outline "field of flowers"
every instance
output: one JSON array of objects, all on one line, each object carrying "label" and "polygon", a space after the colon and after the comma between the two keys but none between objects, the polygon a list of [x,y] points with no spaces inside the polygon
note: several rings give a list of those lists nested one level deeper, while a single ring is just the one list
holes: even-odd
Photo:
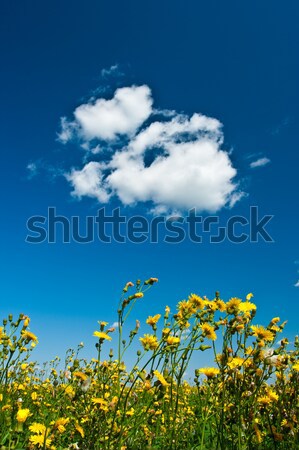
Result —
[{"label": "field of flowers", "polygon": [[[129,281],[124,288],[118,309],[118,326],[114,329],[105,322],[99,322],[98,330],[93,333],[96,340],[96,357],[90,361],[80,357],[81,343],[76,350],[68,350],[64,365],[58,358],[41,367],[32,360],[31,353],[37,343],[37,337],[29,329],[30,319],[22,313],[16,320],[11,316],[3,320],[0,332],[0,450],[11,449],[150,450],[218,450],[254,450],[279,449],[294,450],[299,448],[299,341],[297,336],[292,346],[279,336],[285,325],[276,316],[265,326],[255,324],[256,306],[252,301],[252,294],[248,294],[246,299],[232,298],[225,302],[216,294],[213,300],[193,294],[180,302],[173,313],[167,305],[162,315],[149,316],[146,321],[148,333],[140,336],[140,324],[137,319],[135,329],[127,330],[126,323],[134,305],[158,279],[151,278],[142,283],[138,280],[135,285]],[[185,381],[184,375],[196,351],[200,362],[200,352],[212,352],[215,363],[210,367],[199,367],[195,370],[193,383]],[[129,371],[125,365],[126,352],[137,339],[139,347],[133,367]],[[103,345],[111,347],[108,359],[102,360]]]}]

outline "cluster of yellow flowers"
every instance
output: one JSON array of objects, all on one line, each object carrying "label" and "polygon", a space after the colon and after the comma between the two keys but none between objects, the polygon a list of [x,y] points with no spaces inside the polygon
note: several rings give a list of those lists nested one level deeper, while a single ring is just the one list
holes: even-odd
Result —
[{"label": "cluster of yellow flowers", "polygon": [[[37,338],[29,329],[30,318],[21,314],[15,322],[10,315],[0,328],[0,440],[1,450],[23,449],[86,450],[195,449],[199,450],[260,449],[294,449],[298,447],[299,435],[299,340],[297,336],[292,348],[286,338],[277,340],[285,325],[275,316],[266,327],[252,323],[256,314],[256,305],[251,302],[252,294],[248,294],[244,301],[235,297],[223,302],[218,292],[213,300],[193,294],[179,302],[174,313],[167,305],[163,314],[156,314],[148,317],[144,326],[149,329],[137,340],[136,361],[126,368],[124,355],[140,331],[140,322],[131,330],[126,330],[125,325],[135,303],[141,300],[147,290],[157,282],[157,278],[151,278],[142,283],[138,280],[135,286],[131,281],[125,285],[118,307],[118,327],[110,327],[107,322],[99,321],[99,329],[95,331],[97,355],[90,362],[80,357],[81,344],[74,350],[68,350],[64,367],[58,357],[41,367],[30,358],[31,351],[37,343]],[[184,376],[195,356],[209,350],[213,353],[214,365],[196,368],[194,379],[187,382]],[[102,347],[110,342],[117,345],[109,351],[109,359],[101,360]],[[128,294],[135,287],[135,292]]]}]

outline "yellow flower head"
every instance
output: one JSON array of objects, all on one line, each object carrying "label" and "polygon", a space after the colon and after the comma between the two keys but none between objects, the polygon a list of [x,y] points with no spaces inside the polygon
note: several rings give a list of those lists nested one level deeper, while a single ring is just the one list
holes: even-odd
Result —
[{"label": "yellow flower head", "polygon": [[250,312],[254,310],[256,310],[256,305],[254,303],[247,301],[240,303],[238,309],[239,307],[239,312],[243,312],[246,313]]},{"label": "yellow flower head", "polygon": [[106,340],[111,341],[112,339],[107,333],[99,331],[95,331],[93,334],[93,336],[98,337],[99,339],[103,341]]},{"label": "yellow flower head", "polygon": [[83,381],[85,381],[88,377],[87,375],[82,372],[76,371],[77,372],[73,372],[73,377],[78,378]]},{"label": "yellow flower head", "polygon": [[204,323],[200,325],[200,326],[202,330],[203,336],[204,336],[209,339],[214,341],[215,340],[217,339],[217,335],[216,335],[214,327],[208,323]]},{"label": "yellow flower head", "polygon": [[238,313],[239,309],[239,306],[242,301],[241,299],[234,297],[233,296],[226,304],[226,309],[229,315],[230,314],[234,314]]},{"label": "yellow flower head", "polygon": [[17,413],[16,418],[19,423],[24,423],[28,417],[32,415],[30,412],[31,411],[27,408],[23,409],[19,409]]},{"label": "yellow flower head", "polygon": [[216,376],[220,373],[220,370],[218,368],[210,367],[205,367],[207,368],[202,368],[197,370],[196,373],[202,374],[206,376],[208,379],[212,378]]},{"label": "yellow flower head", "polygon": [[70,419],[68,418],[58,418],[54,423],[54,428],[58,429],[59,432],[62,433],[65,431],[66,431],[65,425],[69,422]]},{"label": "yellow flower head", "polygon": [[21,333],[23,338],[26,340],[31,341],[37,342],[38,340],[36,335],[31,332],[27,330],[23,330]]},{"label": "yellow flower head", "polygon": [[292,369],[298,372],[299,372],[299,362],[296,362],[292,367]]},{"label": "yellow flower head", "polygon": [[191,294],[188,299],[190,303],[198,309],[204,309],[205,305],[205,301],[202,298],[195,294]]},{"label": "yellow flower head", "polygon": [[271,320],[271,324],[275,324],[279,322],[280,322],[280,317],[275,317]]},{"label": "yellow flower head", "polygon": [[146,319],[146,323],[149,325],[153,326],[156,325],[161,316],[160,314],[156,314],[155,316],[150,316]]},{"label": "yellow flower head", "polygon": [[143,347],[146,351],[149,350],[155,350],[159,345],[157,338],[155,335],[146,334],[141,338],[139,339],[143,346]]},{"label": "yellow flower head", "polygon": [[81,425],[77,423],[75,424],[75,428],[81,436],[83,439],[85,435],[85,434],[83,429]]},{"label": "yellow flower head", "polygon": [[268,389],[267,394],[271,401],[278,401],[279,397],[277,393],[271,389]]},{"label": "yellow flower head", "polygon": [[274,338],[274,334],[270,331],[261,326],[257,326],[253,325],[252,324],[251,329],[253,332],[253,336],[257,337],[258,339],[263,340],[269,342],[273,341]]},{"label": "yellow flower head", "polygon": [[177,306],[178,310],[178,314],[179,313],[181,318],[187,318],[191,317],[191,315],[195,313],[197,308],[191,300],[190,299],[188,300],[183,300],[179,302]]},{"label": "yellow flower head", "polygon": [[240,357],[236,357],[232,358],[228,364],[228,367],[231,369],[233,369],[241,367],[244,361],[244,359]]},{"label": "yellow flower head", "polygon": [[34,422],[33,424],[29,426],[29,430],[34,433],[39,434],[44,434],[46,431],[46,426],[40,423],[38,423]]},{"label": "yellow flower head", "polygon": [[166,343],[171,346],[175,346],[179,345],[180,341],[179,337],[174,336],[170,335],[166,338]]},{"label": "yellow flower head", "polygon": [[221,312],[225,312],[226,310],[226,305],[224,301],[220,299],[216,300],[215,302],[219,311]]},{"label": "yellow flower head", "polygon": [[45,443],[47,448],[50,447],[52,441],[50,438],[46,438],[46,440],[45,441],[45,437],[41,434],[37,435],[34,435],[29,437],[29,440],[31,443],[39,448],[44,448],[44,445]]},{"label": "yellow flower head", "polygon": [[167,382],[162,374],[157,370],[156,369],[153,373],[163,386],[168,386],[168,382]]}]

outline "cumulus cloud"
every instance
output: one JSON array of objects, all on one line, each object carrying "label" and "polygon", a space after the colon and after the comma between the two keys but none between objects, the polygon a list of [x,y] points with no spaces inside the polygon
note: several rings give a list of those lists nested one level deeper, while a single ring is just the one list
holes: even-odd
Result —
[{"label": "cumulus cloud", "polygon": [[152,102],[151,91],[147,85],[139,86],[125,87],[117,89],[112,99],[107,99],[101,98],[81,105],[74,110],[74,121],[70,122],[63,118],[61,122],[61,130],[59,137],[61,142],[66,143],[75,135],[86,141],[97,139],[108,141],[113,141],[122,135],[129,136],[133,136],[141,125],[152,113]]},{"label": "cumulus cloud", "polygon": [[[222,149],[223,141],[222,125],[218,120],[195,112],[191,117],[171,111],[169,115],[162,114],[161,120],[152,120],[157,112],[152,107],[152,95],[148,86],[133,86],[117,90],[111,100],[99,99],[92,104],[81,105],[74,111],[75,121],[70,126],[85,139],[84,146],[89,149],[89,141],[100,140],[102,149],[106,142],[107,147],[120,135],[126,136],[126,140],[99,161],[88,162],[80,169],[73,169],[65,175],[73,188],[72,195],[81,198],[85,196],[93,197],[102,203],[107,203],[115,196],[125,205],[150,202],[153,211],[181,211],[195,207],[197,210],[215,212],[225,206],[231,206],[243,196],[235,180],[237,173],[230,160],[229,153]],[[97,152],[93,151],[93,159]]]},{"label": "cumulus cloud", "polygon": [[74,189],[73,190],[72,195],[76,197],[81,198],[84,196],[95,197],[100,203],[107,203],[110,197],[105,187],[105,182],[103,181],[102,168],[102,164],[98,162],[92,161],[85,165],[82,170],[78,170],[72,169],[70,173],[66,174],[66,178],[72,185]]},{"label": "cumulus cloud", "polygon": [[268,164],[269,162],[270,164],[270,159],[266,157],[262,157],[264,158],[260,158],[255,161],[251,162],[250,164],[250,168],[255,168],[264,166]]},{"label": "cumulus cloud", "polygon": [[295,287],[299,287],[299,279],[294,285]]}]

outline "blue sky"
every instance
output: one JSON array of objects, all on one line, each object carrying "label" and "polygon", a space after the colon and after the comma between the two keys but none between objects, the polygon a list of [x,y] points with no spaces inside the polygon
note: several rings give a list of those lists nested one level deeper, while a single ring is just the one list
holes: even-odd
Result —
[{"label": "blue sky", "polygon": [[[1,268],[2,312],[25,312],[32,317],[31,329],[38,334],[40,342],[36,357],[63,355],[63,350],[84,340],[88,356],[93,354],[92,332],[100,319],[114,322],[119,293],[126,281],[155,276],[160,281],[138,306],[135,315],[139,318],[162,311],[166,304],[173,306],[191,292],[212,297],[217,289],[224,299],[253,292],[258,306],[257,321],[263,323],[277,315],[289,321],[285,333],[291,339],[298,331],[299,256],[298,241],[298,81],[299,77],[298,46],[299,2],[269,0],[249,2],[153,1],[143,4],[137,1],[117,2],[56,0],[41,2],[31,0],[26,2],[1,2],[1,123],[2,173]],[[105,244],[98,242],[91,244],[64,243],[34,245],[26,243],[26,221],[32,215],[45,215],[50,205],[65,217],[94,215],[104,205],[109,211],[118,205],[127,217],[137,214],[152,217],[150,209],[163,207],[168,212],[188,209],[190,197],[199,209],[206,201],[223,222],[233,215],[249,216],[250,206],[258,205],[260,215],[274,215],[267,228],[275,242],[198,244],[186,240],[179,244]],[[208,184],[194,173],[190,159],[169,159],[164,171],[140,172],[136,180],[124,179],[128,171],[126,148],[135,148],[138,135],[148,136],[154,121],[164,130],[154,139],[153,149],[161,147],[166,153],[182,144],[189,151],[190,139],[197,142],[199,152],[205,156],[204,174],[211,170]],[[107,176],[107,171],[111,174],[104,193],[94,188],[91,177]],[[82,171],[91,161],[95,172],[86,174],[89,184],[82,189]],[[137,90],[139,96],[128,114],[121,114],[123,103],[130,104]],[[190,186],[178,183],[177,171],[190,177]],[[123,152],[124,166],[112,159],[117,152]],[[215,150],[213,154],[202,146],[204,137]],[[178,140],[172,129],[179,124],[182,128]],[[235,194],[241,197],[232,207],[227,206]],[[192,118],[204,118],[203,123],[194,125]],[[92,114],[98,121],[95,129],[91,121]],[[113,111],[107,119],[107,108]],[[195,164],[202,165],[201,156]],[[134,153],[134,165],[139,161]]]}]

